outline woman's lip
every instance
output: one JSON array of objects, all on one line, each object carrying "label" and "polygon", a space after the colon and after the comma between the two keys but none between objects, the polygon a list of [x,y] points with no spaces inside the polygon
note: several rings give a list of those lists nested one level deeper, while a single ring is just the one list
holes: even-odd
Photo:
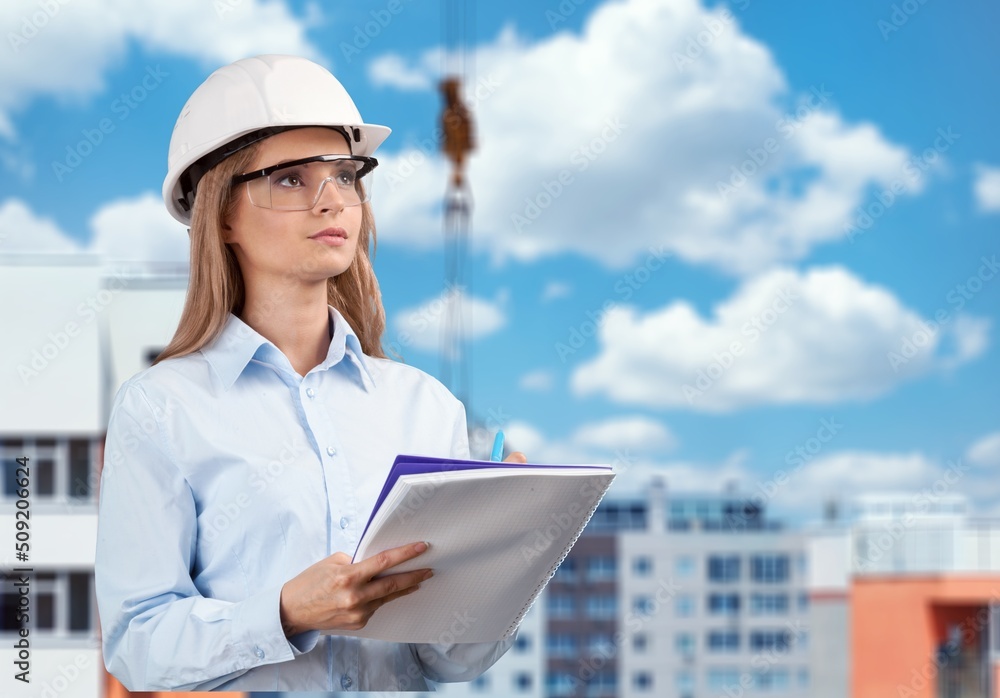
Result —
[{"label": "woman's lip", "polygon": [[347,236],[346,231],[342,228],[329,228],[318,232],[309,238],[328,246],[341,246],[347,243]]},{"label": "woman's lip", "polygon": [[311,236],[311,239],[315,239],[335,237],[335,238],[346,239],[347,237],[346,231],[342,228],[329,228],[318,232]]}]

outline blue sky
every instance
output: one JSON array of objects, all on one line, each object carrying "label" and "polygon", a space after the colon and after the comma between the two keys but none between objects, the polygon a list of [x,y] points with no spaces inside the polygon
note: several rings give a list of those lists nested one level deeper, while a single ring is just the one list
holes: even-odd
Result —
[{"label": "blue sky", "polygon": [[[947,490],[968,495],[980,513],[1000,512],[997,328],[1000,276],[989,261],[999,256],[1000,170],[995,71],[1000,51],[986,33],[1000,18],[996,5],[977,1],[958,10],[936,0],[826,4],[738,2],[705,6],[691,0],[480,3],[468,41],[469,87],[481,145],[469,168],[476,204],[462,303],[470,313],[471,418],[503,424],[511,443],[538,461],[612,462],[623,466],[622,491],[659,471],[673,489],[717,489],[728,479],[757,494],[783,470],[790,478],[770,503],[788,517],[811,518],[829,493],[916,492],[939,485],[952,461],[963,473]],[[394,129],[382,150],[375,206],[380,238],[376,263],[390,324],[387,343],[409,330],[416,339],[401,351],[406,361],[438,375],[437,332],[414,333],[413,326],[435,326],[446,288],[439,205],[447,171],[433,143],[444,38],[439,3],[159,2],[137,7],[113,0],[60,2],[8,2],[0,12],[4,58],[0,65],[0,252],[99,250],[113,259],[184,260],[186,235],[163,211],[159,196],[172,124],[189,94],[214,68],[242,56],[269,52],[306,54],[330,68],[348,88],[366,119]]]}]

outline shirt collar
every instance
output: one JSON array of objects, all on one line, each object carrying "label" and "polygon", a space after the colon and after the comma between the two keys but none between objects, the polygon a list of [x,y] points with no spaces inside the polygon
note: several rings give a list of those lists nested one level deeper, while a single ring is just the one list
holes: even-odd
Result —
[{"label": "shirt collar", "polygon": [[[254,357],[271,363],[266,356],[281,355],[279,350],[268,340],[232,313],[219,336],[201,351],[222,382],[224,389],[229,390]],[[340,312],[332,306],[328,306],[331,323],[334,329],[327,356],[317,368],[326,369],[338,363],[347,355],[358,367],[365,390],[376,386],[369,356],[364,355],[359,337]]]}]

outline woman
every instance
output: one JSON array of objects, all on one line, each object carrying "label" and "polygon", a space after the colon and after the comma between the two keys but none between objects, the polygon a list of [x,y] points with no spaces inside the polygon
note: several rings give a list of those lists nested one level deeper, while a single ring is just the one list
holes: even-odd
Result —
[{"label": "woman", "polygon": [[386,321],[368,252],[375,231],[368,201],[373,154],[390,129],[365,123],[342,85],[322,67],[296,56],[258,56],[219,69],[197,89],[183,109],[172,136],[164,197],[172,216],[191,227],[191,273],[186,304],[174,339],[153,366],[128,380],[116,395],[109,422],[101,490],[96,578],[106,667],[130,689],[337,690],[423,690],[426,679],[463,682],[483,673],[512,642],[442,645],[392,643],[319,633],[361,628],[385,603],[418,590],[432,570],[392,573],[392,567],[421,555],[427,544],[417,542],[352,565],[350,558],[394,456],[401,452],[468,458],[465,409],[440,383],[418,370],[386,359],[380,345]]}]

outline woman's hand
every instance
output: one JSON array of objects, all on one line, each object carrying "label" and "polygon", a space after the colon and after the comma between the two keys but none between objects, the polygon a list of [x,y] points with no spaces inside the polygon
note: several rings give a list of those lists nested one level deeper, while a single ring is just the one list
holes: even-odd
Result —
[{"label": "woman's hand", "polygon": [[311,566],[283,586],[280,596],[280,618],[286,638],[307,630],[357,630],[364,627],[374,612],[388,602],[417,590],[419,583],[433,576],[432,570],[424,569],[375,577],[392,568],[423,553],[428,544],[421,542],[387,550],[352,565],[350,556],[339,552]]},{"label": "woman's hand", "polygon": [[527,459],[524,453],[519,451],[514,451],[509,454],[507,458],[505,458],[503,462],[527,463]]}]

